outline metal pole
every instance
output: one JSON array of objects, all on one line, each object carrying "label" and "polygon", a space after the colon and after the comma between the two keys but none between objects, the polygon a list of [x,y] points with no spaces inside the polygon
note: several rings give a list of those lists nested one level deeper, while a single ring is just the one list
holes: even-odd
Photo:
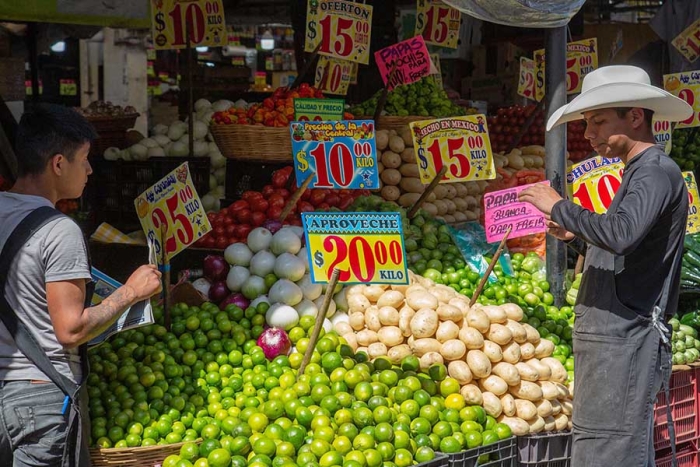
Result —
[{"label": "metal pole", "polygon": [[37,46],[37,31],[38,27],[37,23],[28,23],[27,32],[27,45],[29,54],[32,95],[32,101],[36,103],[40,101],[40,90],[38,53]]},{"label": "metal pole", "polygon": [[[565,26],[546,30],[546,42],[545,93],[547,116],[548,118],[559,108],[567,103],[566,54],[567,30]],[[545,134],[546,161],[546,175],[552,186],[561,196],[566,197],[566,150],[567,142],[566,133],[567,125],[560,125]],[[566,247],[564,243],[548,235],[546,249],[547,277],[551,287],[551,292],[555,299],[555,305],[559,307],[565,305],[565,279],[567,266],[566,255]]]}]

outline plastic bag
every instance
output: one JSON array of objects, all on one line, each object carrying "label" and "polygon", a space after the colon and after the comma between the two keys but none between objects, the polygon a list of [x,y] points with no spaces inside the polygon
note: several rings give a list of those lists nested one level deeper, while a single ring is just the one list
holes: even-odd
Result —
[{"label": "plastic bag", "polygon": [[[467,264],[472,270],[482,276],[485,274],[489,263],[485,260],[484,256],[489,256],[495,253],[498,245],[487,243],[483,227],[477,222],[462,222],[450,226],[450,232],[455,243],[462,253]],[[498,260],[504,273],[508,276],[513,276],[514,272],[507,249],[504,249]],[[492,271],[488,278],[489,283],[493,283],[498,282],[498,279]]]},{"label": "plastic bag", "polygon": [[541,28],[552,28],[565,26],[584,4],[586,0],[442,0],[447,4],[473,17],[486,21],[516,27]]}]

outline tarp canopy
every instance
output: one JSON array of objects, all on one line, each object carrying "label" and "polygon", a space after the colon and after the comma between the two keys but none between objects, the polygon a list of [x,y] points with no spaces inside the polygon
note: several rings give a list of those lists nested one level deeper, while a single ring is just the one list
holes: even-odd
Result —
[{"label": "tarp canopy", "polygon": [[565,26],[584,4],[586,0],[442,0],[447,4],[470,16],[489,22],[517,27],[538,28],[552,28]]},{"label": "tarp canopy", "polygon": [[0,21],[61,23],[121,28],[150,28],[149,9],[150,1],[146,0],[0,0]]}]

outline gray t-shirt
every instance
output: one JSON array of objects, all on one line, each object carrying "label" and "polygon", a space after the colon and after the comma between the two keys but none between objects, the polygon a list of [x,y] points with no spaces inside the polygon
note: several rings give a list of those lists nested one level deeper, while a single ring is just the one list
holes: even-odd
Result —
[{"label": "gray t-shirt", "polygon": [[[19,318],[31,331],[59,372],[76,382],[82,379],[78,349],[65,349],[57,340],[48,310],[46,298],[46,283],[91,278],[86,247],[81,230],[72,220],[63,218],[52,221],[37,231],[17,254],[9,272],[4,292],[9,304],[17,314]],[[18,350],[15,343],[3,323],[0,320],[0,380],[49,380],[46,376]],[[51,206],[50,201],[41,197],[0,192],[0,252],[15,227],[32,211],[43,206]]]}]

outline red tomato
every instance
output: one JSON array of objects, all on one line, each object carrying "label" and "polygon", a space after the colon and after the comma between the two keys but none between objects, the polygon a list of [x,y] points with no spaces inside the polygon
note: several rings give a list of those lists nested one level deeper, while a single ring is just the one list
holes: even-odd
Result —
[{"label": "red tomato", "polygon": [[337,207],[342,210],[346,210],[354,201],[355,200],[351,197],[345,197],[340,199],[340,201],[336,207]]},{"label": "red tomato", "polygon": [[241,197],[244,200],[249,201],[252,199],[262,199],[263,197],[262,193],[254,191],[249,191],[244,192]]},{"label": "red tomato", "polygon": [[294,218],[287,222],[288,225],[298,226],[302,226],[302,223],[300,219],[298,218]]},{"label": "red tomato", "polygon": [[238,237],[243,239],[244,242],[246,240],[248,235],[252,229],[252,226],[245,224],[244,225],[240,225],[238,226],[237,235]]},{"label": "red tomato", "polygon": [[216,238],[212,235],[208,235],[203,238],[203,247],[206,248],[214,248],[216,244]]},{"label": "red tomato", "polygon": [[280,206],[276,206],[271,204],[271,205],[267,212],[267,218],[276,220],[279,219],[282,211],[282,207]]},{"label": "red tomato", "polygon": [[324,202],[326,196],[324,192],[320,190],[313,190],[309,199],[309,201],[313,206],[317,207]]},{"label": "red tomato", "polygon": [[256,227],[260,226],[264,223],[267,218],[267,216],[265,212],[253,212],[252,215],[252,225]]},{"label": "red tomato", "polygon": [[208,214],[207,212],[207,218],[209,219],[210,223],[214,221],[218,216],[218,214],[213,212],[209,212]]},{"label": "red tomato", "polygon": [[273,193],[269,198],[268,200],[269,204],[269,207],[276,207],[283,208],[285,204],[285,200],[282,196],[277,193]]},{"label": "red tomato", "polygon": [[337,206],[339,204],[340,200],[340,196],[334,193],[333,193],[326,195],[325,200],[326,203],[333,207]]},{"label": "red tomato", "polygon": [[229,237],[234,236],[236,232],[237,227],[235,224],[231,223],[231,224],[225,226],[224,231],[225,229],[225,235]]},{"label": "red tomato", "polygon": [[280,195],[284,198],[286,199],[290,197],[291,195],[291,194],[288,189],[282,188],[278,188],[275,192],[275,193]]},{"label": "red tomato", "polygon": [[288,181],[289,177],[289,173],[283,172],[282,170],[278,170],[273,173],[272,178],[272,185],[277,188],[281,188],[285,187]]},{"label": "red tomato", "polygon": [[229,214],[222,217],[222,224],[225,228],[226,227],[233,224],[235,222],[234,221],[233,217]]},{"label": "red tomato", "polygon": [[249,207],[249,203],[245,200],[238,200],[234,202],[227,208],[229,212],[233,213],[242,209],[248,209]]},{"label": "red tomato", "polygon": [[317,211],[328,211],[331,207],[330,205],[324,202],[324,203],[319,204],[316,208]]},{"label": "red tomato", "polygon": [[297,205],[297,209],[299,213],[306,212],[312,212],[314,211],[314,207],[308,202],[304,201],[300,201]]},{"label": "red tomato", "polygon": [[262,193],[265,198],[267,198],[275,192],[275,187],[272,185],[265,185],[263,188]]},{"label": "red tomato", "polygon": [[225,237],[222,237],[217,239],[215,244],[215,248],[220,249],[222,250],[227,248],[229,245],[229,239]]},{"label": "red tomato", "polygon": [[304,191],[301,196],[301,200],[302,200],[306,201],[310,199],[312,190],[307,189],[307,190]]},{"label": "red tomato", "polygon": [[248,223],[251,221],[252,212],[248,209],[244,209],[237,212],[237,218],[238,222],[243,224]]},{"label": "red tomato", "polygon": [[255,212],[266,212],[269,206],[268,200],[262,199],[251,200],[251,209]]}]

